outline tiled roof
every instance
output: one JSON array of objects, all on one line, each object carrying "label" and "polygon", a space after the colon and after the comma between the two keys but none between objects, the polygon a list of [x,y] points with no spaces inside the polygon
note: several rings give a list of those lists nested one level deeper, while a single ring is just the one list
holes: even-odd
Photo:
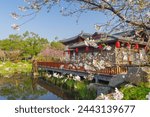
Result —
[{"label": "tiled roof", "polygon": [[[102,38],[94,41],[97,43],[112,43],[117,41],[118,40],[122,42],[129,42],[135,44],[135,43],[143,45],[146,45],[148,43],[140,41],[131,39],[132,38],[125,38],[121,36],[109,35],[108,34],[107,38]],[[87,45],[83,42],[79,42],[81,43],[76,43],[68,47],[70,48],[83,47]]]},{"label": "tiled roof", "polygon": [[60,41],[60,42],[65,43],[75,40],[79,37],[81,37],[85,39],[91,36],[92,36],[92,34],[86,33],[81,33],[73,37],[67,39],[61,40]]},{"label": "tiled roof", "polygon": [[[116,40],[118,40],[122,42],[126,42],[135,43],[143,45],[147,45],[145,44],[147,43],[139,40],[136,40],[136,38],[131,36],[134,35],[135,31],[136,30],[131,30],[129,31],[121,32],[110,35],[105,33],[97,33],[97,32],[93,34],[85,33],[83,33],[83,32],[73,37],[66,39],[60,41],[60,42],[65,43],[75,40],[79,37],[83,37],[81,38],[86,39],[90,37],[94,37],[93,38],[96,42],[97,43],[109,43],[116,42]],[[70,48],[74,48],[79,47],[86,46],[84,42],[83,40],[83,42],[71,44],[69,47]],[[95,37],[96,35],[96,39]]]},{"label": "tiled roof", "polygon": [[[104,38],[96,40],[94,41],[97,43],[108,43],[115,42],[117,40],[113,37],[109,37],[111,38],[106,38],[108,39]],[[82,42],[73,44],[74,45],[69,46],[69,48],[73,48],[86,46],[87,45],[83,42],[85,41]]]}]

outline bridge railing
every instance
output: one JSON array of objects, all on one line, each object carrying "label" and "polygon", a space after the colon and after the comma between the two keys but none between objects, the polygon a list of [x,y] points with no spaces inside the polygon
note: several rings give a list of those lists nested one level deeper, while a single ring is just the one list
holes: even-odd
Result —
[{"label": "bridge railing", "polygon": [[[63,69],[70,70],[81,71],[85,72],[88,71],[83,68],[85,67],[78,67],[78,68],[74,66],[70,63],[56,62],[37,62],[37,65],[40,66],[48,68],[50,68]],[[127,73],[128,69],[128,67],[122,66],[115,66],[111,67],[107,67],[104,69],[93,71],[89,71],[93,73],[103,74],[112,75],[124,73]]]},{"label": "bridge railing", "polygon": [[128,69],[127,67],[115,66],[111,67],[107,67],[104,69],[99,70],[98,72],[102,74],[108,74],[113,75],[123,73],[127,73]]}]

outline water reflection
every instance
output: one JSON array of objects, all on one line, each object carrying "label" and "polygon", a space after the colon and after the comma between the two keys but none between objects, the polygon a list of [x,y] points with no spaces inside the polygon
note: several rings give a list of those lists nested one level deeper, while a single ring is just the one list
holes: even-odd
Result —
[{"label": "water reflection", "polygon": [[64,90],[61,88],[52,84],[48,83],[47,84],[44,80],[40,79],[38,80],[38,84],[42,87],[46,89],[50,92],[65,100],[75,99],[75,98],[71,91],[67,90],[69,91]]},{"label": "water reflection", "polygon": [[[57,100],[64,99],[63,96],[65,95],[62,95],[62,97],[57,94],[58,91],[55,91],[55,88],[51,86],[49,88],[49,85],[44,83],[43,81],[39,80],[37,79],[39,78],[32,78],[29,76],[23,76],[19,78],[18,77],[14,78],[0,78],[0,100]],[[56,90],[58,90],[57,88]],[[54,94],[55,92],[56,94]],[[60,90],[59,91],[60,93]]]}]

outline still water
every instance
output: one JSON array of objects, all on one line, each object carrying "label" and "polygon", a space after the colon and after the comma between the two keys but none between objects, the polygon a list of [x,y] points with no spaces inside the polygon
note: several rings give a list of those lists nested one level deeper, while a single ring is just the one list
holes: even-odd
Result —
[{"label": "still water", "polygon": [[48,84],[44,81],[40,79],[34,78],[29,77],[31,76],[16,76],[18,77],[8,78],[0,78],[0,100],[56,100],[71,99],[71,97],[65,93],[62,89],[51,84]]}]

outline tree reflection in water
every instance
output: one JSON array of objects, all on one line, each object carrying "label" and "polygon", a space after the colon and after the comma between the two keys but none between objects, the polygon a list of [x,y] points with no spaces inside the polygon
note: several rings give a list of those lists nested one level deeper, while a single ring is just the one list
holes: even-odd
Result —
[{"label": "tree reflection in water", "polygon": [[[38,79],[36,78],[30,78],[30,76],[22,76],[21,78],[15,77],[17,78],[10,78],[8,79],[0,78],[0,99],[13,100],[28,100],[41,99],[43,98],[39,98],[43,96],[48,96],[50,92],[49,92],[45,89],[38,85],[37,82]],[[51,99],[54,99],[58,97],[53,94],[50,95],[54,97],[51,97]]]}]

